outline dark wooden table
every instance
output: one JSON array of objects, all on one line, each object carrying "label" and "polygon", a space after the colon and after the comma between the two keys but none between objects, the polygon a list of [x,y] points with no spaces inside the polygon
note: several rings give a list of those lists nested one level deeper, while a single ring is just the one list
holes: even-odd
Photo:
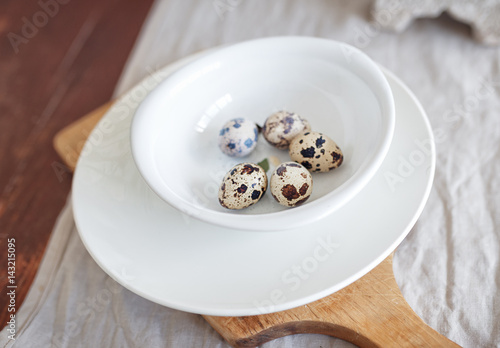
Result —
[{"label": "dark wooden table", "polygon": [[52,139],[59,130],[110,99],[117,81],[151,5],[153,0],[132,1],[104,0],[32,0],[28,1],[2,0],[0,4],[0,268],[0,328],[5,325],[9,317],[7,289],[8,275],[7,271],[8,239],[15,238],[15,281],[16,287],[15,309],[19,309],[34,279],[56,219],[65,202],[70,189],[72,176],[64,167],[52,147]]}]

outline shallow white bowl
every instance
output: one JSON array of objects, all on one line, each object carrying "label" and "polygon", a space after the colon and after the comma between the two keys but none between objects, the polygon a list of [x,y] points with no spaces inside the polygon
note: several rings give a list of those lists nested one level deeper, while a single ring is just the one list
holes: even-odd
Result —
[{"label": "shallow white bowl", "polygon": [[[218,50],[189,64],[170,76],[156,87],[145,99],[135,113],[131,128],[131,144],[133,157],[140,172],[147,183],[161,198],[184,213],[210,223],[233,228],[263,231],[281,230],[304,225],[322,218],[340,207],[356,195],[374,175],[388,151],[395,125],[394,103],[391,90],[384,76],[376,64],[359,50],[346,44],[324,39],[304,37],[278,37],[249,41]],[[245,158],[232,158],[223,154],[217,146],[217,137],[220,129],[227,120],[237,117],[246,117],[261,125],[270,114],[281,109],[296,112],[309,120],[313,130],[324,133],[336,141],[344,152],[344,162],[341,167],[327,173],[313,173],[313,193],[306,203],[290,210],[277,204],[268,192],[257,204],[239,211],[228,210],[218,205],[217,192],[223,176],[235,164],[243,162],[258,162],[272,155],[289,162],[288,152],[271,147],[260,134],[257,149]]]}]

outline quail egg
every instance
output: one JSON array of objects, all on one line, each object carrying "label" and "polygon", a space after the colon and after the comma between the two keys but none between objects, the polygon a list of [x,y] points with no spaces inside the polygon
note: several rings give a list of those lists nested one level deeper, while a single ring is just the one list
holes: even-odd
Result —
[{"label": "quail egg", "polygon": [[279,165],[272,174],[270,181],[270,188],[272,195],[276,200],[280,204],[288,207],[292,207],[300,205],[306,201],[310,196],[312,192],[313,184],[312,176],[308,170],[303,166],[295,162],[286,162]]},{"label": "quail egg", "polygon": [[326,172],[340,166],[343,161],[343,153],[336,143],[330,137],[318,132],[306,132],[292,139],[289,149],[290,158],[294,161],[301,164],[311,172]]},{"label": "quail egg", "polygon": [[267,118],[262,130],[264,138],[272,145],[280,149],[287,149],[292,139],[302,132],[311,130],[309,122],[305,119],[296,113],[284,111],[280,111],[273,114]]},{"label": "quail egg", "polygon": [[242,157],[250,154],[255,148],[257,144],[258,134],[258,129],[255,123],[245,118],[236,118],[227,122],[220,130],[218,138],[218,146],[224,153],[232,157]]},{"label": "quail egg", "polygon": [[266,173],[263,168],[258,165],[251,163],[240,163],[233,167],[224,177],[218,193],[218,197],[220,205],[229,209],[242,209],[252,205],[259,201],[266,191],[268,182]]}]

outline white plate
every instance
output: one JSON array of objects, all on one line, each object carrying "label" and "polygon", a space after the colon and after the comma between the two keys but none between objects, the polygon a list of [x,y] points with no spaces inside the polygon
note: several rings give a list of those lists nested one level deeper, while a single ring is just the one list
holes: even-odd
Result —
[{"label": "white plate", "polygon": [[197,55],[180,61],[149,77],[119,100],[105,116],[89,137],[78,163],[73,182],[73,204],[76,223],[81,237],[89,252],[103,270],[126,288],[147,299],[172,308],[207,315],[241,316],[275,312],[306,304],[330,294],[348,285],[369,271],[390,254],[405,237],[418,218],[429,195],[435,168],[435,149],[430,125],[420,104],[409,90],[389,72],[384,71],[393,91],[396,107],[396,126],[390,150],[378,172],[363,190],[345,206],[322,220],[304,228],[275,232],[253,232],[226,229],[193,219],[171,207],[150,190],[136,168],[131,154],[129,136],[131,120],[139,102],[165,77]]},{"label": "white plate", "polygon": [[[378,65],[361,51],[344,43],[322,38],[287,36],[255,39],[225,47],[192,62],[170,76],[149,94],[135,112],[131,127],[131,150],[139,171],[149,185],[158,195],[177,209],[203,221],[229,228],[255,230],[280,230],[307,225],[328,215],[351,199],[364,187],[377,171],[388,151],[393,135],[395,118],[393,97],[388,83]],[[296,112],[308,120],[313,131],[318,131],[332,138],[344,152],[343,165],[330,173],[314,173],[312,194],[306,204],[290,209],[277,204],[271,194],[266,195],[256,204],[241,210],[230,210],[220,206],[217,194],[224,175],[235,165],[242,162],[258,163],[272,154],[283,162],[290,161],[288,151],[279,150],[268,144],[261,135],[254,151],[243,158],[232,158],[222,153],[216,143],[221,127],[232,118],[244,117],[263,126],[267,117],[281,109]]]}]

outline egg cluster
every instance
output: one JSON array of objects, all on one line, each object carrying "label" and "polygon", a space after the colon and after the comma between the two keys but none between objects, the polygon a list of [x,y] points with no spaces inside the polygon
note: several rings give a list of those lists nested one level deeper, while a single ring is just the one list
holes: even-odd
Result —
[{"label": "egg cluster", "polygon": [[[300,115],[286,111],[280,111],[268,117],[261,129],[263,136],[269,144],[283,150],[288,149],[289,155],[292,161],[281,163],[272,173],[269,185],[272,195],[279,204],[289,207],[297,206],[303,203],[311,196],[313,184],[311,172],[327,172],[340,166],[343,161],[343,153],[337,144],[330,138],[322,133],[312,131],[309,122]],[[220,205],[229,209],[242,209],[254,204],[260,200],[267,189],[268,181],[266,172],[261,166],[251,163],[240,163],[229,170],[223,179],[218,196]],[[229,121],[223,126],[219,133],[218,145],[222,152],[233,157],[243,157],[249,155],[256,147],[260,127],[248,119],[237,118]]]}]

